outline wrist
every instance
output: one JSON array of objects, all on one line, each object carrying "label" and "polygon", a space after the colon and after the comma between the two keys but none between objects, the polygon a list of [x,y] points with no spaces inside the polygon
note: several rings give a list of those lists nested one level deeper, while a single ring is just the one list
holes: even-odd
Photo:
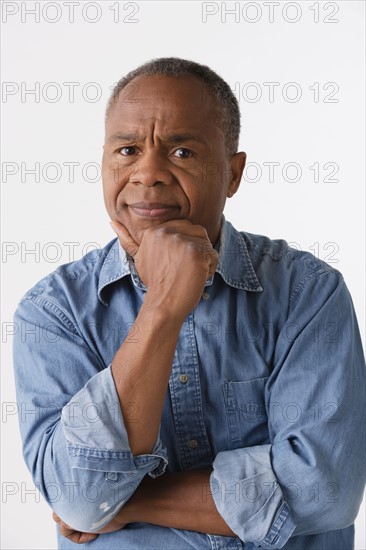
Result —
[{"label": "wrist", "polygon": [[144,301],[140,311],[146,316],[150,316],[155,326],[158,324],[162,326],[167,325],[170,327],[170,331],[175,329],[179,332],[187,314],[186,312],[175,308],[161,300],[161,298],[155,296],[147,291],[145,295]]},{"label": "wrist", "polygon": [[129,501],[124,505],[121,511],[122,513],[122,518],[123,522],[128,523],[132,523],[136,522],[141,521],[138,517],[138,509],[135,504],[132,500],[132,496]]},{"label": "wrist", "polygon": [[124,506],[123,509],[124,510],[123,517],[124,521],[127,523],[141,522],[146,520],[144,512],[144,508],[149,491],[148,488],[152,485],[149,483],[153,480],[149,476],[145,476],[139,486]]}]

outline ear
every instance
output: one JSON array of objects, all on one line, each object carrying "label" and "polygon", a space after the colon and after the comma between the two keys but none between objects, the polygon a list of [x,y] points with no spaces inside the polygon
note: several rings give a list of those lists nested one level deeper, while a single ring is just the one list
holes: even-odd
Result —
[{"label": "ear", "polygon": [[227,191],[227,197],[229,198],[233,196],[237,191],[239,187],[246,162],[246,152],[239,152],[234,154],[229,161],[231,173]]}]

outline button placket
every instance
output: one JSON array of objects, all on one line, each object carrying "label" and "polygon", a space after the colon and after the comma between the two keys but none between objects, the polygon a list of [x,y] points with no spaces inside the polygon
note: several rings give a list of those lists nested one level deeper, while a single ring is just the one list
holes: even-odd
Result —
[{"label": "button placket", "polygon": [[189,314],[182,327],[174,360],[169,385],[174,423],[176,430],[180,461],[184,469],[189,469],[194,466],[203,467],[212,463],[213,459],[205,427],[202,406],[202,400],[198,362],[198,357],[195,338],[193,314]]}]

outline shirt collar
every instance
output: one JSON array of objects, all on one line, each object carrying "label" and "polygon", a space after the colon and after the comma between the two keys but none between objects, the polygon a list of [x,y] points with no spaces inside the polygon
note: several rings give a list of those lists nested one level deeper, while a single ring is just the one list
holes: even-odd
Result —
[{"label": "shirt collar", "polygon": [[[228,285],[238,289],[255,292],[264,291],[256,275],[254,268],[250,259],[247,247],[243,235],[234,228],[230,222],[229,223],[222,214],[222,220],[219,237],[216,249],[219,251],[219,261],[216,270]],[[145,286],[142,282],[138,275],[131,258],[124,250],[119,242],[118,238],[116,238],[105,258],[99,275],[98,296],[100,301],[106,306],[110,305],[105,300],[103,296],[103,289],[113,283],[127,275],[131,275],[132,281],[135,287],[146,290]],[[207,280],[206,287],[213,283],[214,275]]]},{"label": "shirt collar", "polygon": [[235,288],[248,291],[259,292],[264,290],[258,279],[249,256],[249,253],[243,235],[232,226],[225,218],[222,214],[222,221],[219,238],[219,261],[216,270],[227,284]]},{"label": "shirt collar", "polygon": [[103,262],[99,276],[98,295],[99,300],[106,306],[110,305],[104,298],[103,289],[131,273],[129,257],[122,247],[118,239],[116,237]]}]

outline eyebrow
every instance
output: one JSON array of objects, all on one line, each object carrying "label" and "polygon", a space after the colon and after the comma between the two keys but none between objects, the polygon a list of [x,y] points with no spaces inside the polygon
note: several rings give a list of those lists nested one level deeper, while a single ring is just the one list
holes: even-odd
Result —
[{"label": "eyebrow", "polygon": [[187,133],[188,134],[171,134],[166,136],[166,140],[170,142],[177,143],[179,142],[194,141],[202,143],[205,143],[205,140],[199,136]]},{"label": "eyebrow", "polygon": [[123,141],[136,141],[139,137],[138,135],[133,133],[129,134],[116,133],[118,134],[114,134],[108,138],[108,142]]},{"label": "eyebrow", "polygon": [[[166,141],[174,143],[193,141],[199,142],[206,145],[206,141],[202,138],[198,136],[192,134],[186,133],[184,134],[170,134],[165,137]],[[108,138],[108,142],[123,141],[138,141],[142,139],[138,134],[134,133],[130,133],[126,134],[122,133],[116,133]]]}]

